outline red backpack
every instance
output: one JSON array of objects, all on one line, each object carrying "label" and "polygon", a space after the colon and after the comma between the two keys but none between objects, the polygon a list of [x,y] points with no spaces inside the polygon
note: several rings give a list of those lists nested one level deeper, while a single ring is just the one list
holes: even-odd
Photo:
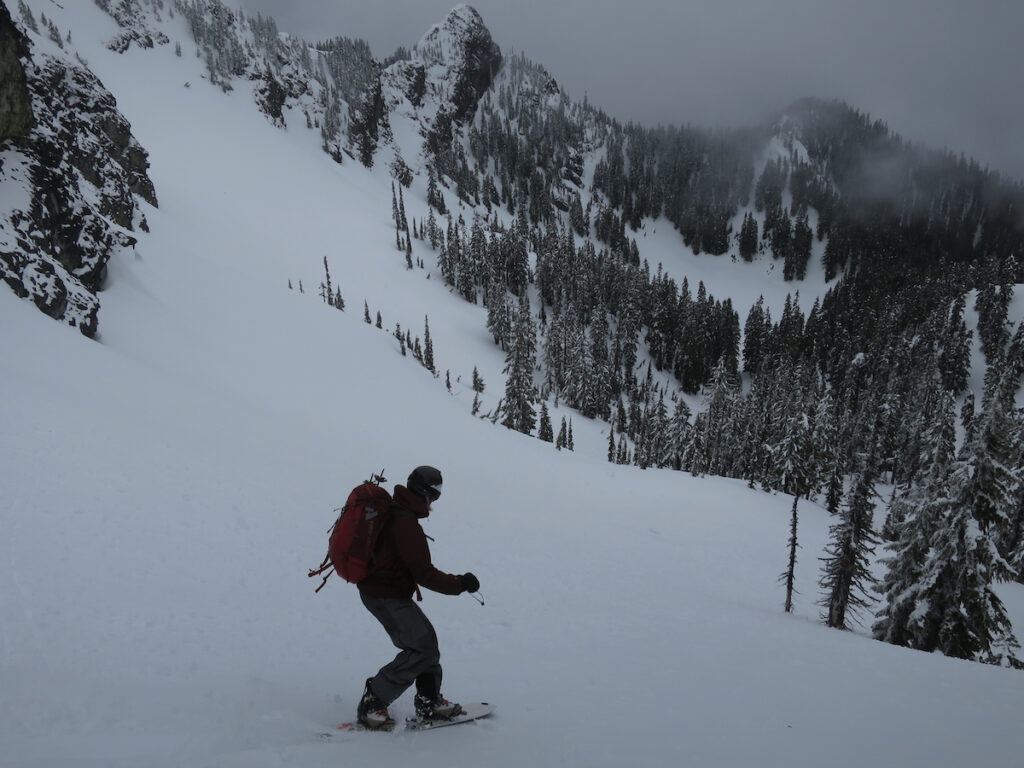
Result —
[{"label": "red backpack", "polygon": [[379,535],[390,517],[392,498],[378,483],[385,479],[379,475],[374,477],[374,482],[367,481],[355,487],[350,493],[345,505],[330,532],[328,552],[319,568],[309,572],[309,577],[324,574],[321,584],[315,591],[322,589],[332,572],[336,572],[349,583],[359,583],[373,571],[373,556]]}]

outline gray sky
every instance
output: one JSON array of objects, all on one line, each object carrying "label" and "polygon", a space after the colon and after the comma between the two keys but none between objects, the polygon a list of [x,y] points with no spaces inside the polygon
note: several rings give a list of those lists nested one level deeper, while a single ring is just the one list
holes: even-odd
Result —
[{"label": "gray sky", "polygon": [[[587,94],[591,102],[617,118],[647,124],[746,125],[765,118],[803,96],[839,98],[883,121],[904,137],[971,156],[994,169],[1024,180],[1024,0],[568,0],[476,0],[475,6],[503,52],[514,48],[545,67],[575,99]],[[457,2],[449,0],[225,0],[276,19],[280,29],[313,40],[342,35],[366,39],[378,58],[412,45]]]}]

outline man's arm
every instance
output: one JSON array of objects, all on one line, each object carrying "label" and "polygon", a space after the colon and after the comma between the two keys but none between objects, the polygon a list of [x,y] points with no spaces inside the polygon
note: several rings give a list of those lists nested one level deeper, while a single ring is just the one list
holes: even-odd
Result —
[{"label": "man's arm", "polygon": [[393,539],[400,558],[412,575],[415,582],[422,587],[444,594],[455,595],[461,594],[464,590],[461,577],[443,572],[433,566],[426,537],[417,519],[409,514],[393,517]]}]

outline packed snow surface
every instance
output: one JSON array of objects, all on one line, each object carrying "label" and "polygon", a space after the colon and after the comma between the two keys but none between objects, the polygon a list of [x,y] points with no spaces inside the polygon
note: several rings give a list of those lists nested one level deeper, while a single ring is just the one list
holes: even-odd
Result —
[{"label": "packed snow surface", "polygon": [[[861,631],[833,632],[819,622],[817,579],[830,518],[820,506],[801,501],[796,613],[781,611],[791,498],[750,490],[741,482],[609,465],[600,424],[574,417],[575,452],[564,451],[470,415],[472,367],[485,377],[484,413],[503,395],[502,356],[484,329],[481,309],[451,295],[436,275],[433,253],[418,250],[428,269],[406,270],[390,221],[390,181],[384,169],[334,164],[320,151],[316,131],[276,129],[258,113],[244,87],[226,95],[202,80],[202,62],[166,46],[119,56],[96,44],[117,30],[91,3],[36,4],[77,40],[150,155],[160,208],[145,211],[153,232],[111,263],[96,342],[47,318],[5,289],[0,292],[0,761],[5,768],[82,767],[471,766],[949,766],[1018,764],[1024,749],[1024,674],[884,645]],[[353,716],[363,682],[395,653],[382,629],[362,607],[355,588],[333,579],[318,596],[305,572],[324,556],[327,530],[351,486],[383,468],[393,484],[422,462],[442,469],[445,491],[425,525],[440,569],[477,574],[487,604],[426,592],[422,606],[439,632],[448,698],[494,702],[498,712],[491,719],[434,733],[350,734],[323,743],[316,734]],[[421,336],[428,314],[440,378],[399,353],[394,323]],[[348,308],[340,313],[316,297],[325,255]],[[1024,588],[1006,584],[999,589],[1020,631],[1024,631]],[[423,178],[405,194],[411,216],[426,215]],[[363,322],[363,301],[385,321],[381,330]],[[413,711],[408,695],[392,707],[399,719]]]}]

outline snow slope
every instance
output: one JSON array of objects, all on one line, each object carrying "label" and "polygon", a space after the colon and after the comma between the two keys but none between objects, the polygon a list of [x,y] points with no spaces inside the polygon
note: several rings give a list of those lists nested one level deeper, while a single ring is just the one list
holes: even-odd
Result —
[{"label": "snow slope", "polygon": [[[1018,721],[1024,702],[1024,675],[901,649],[819,625],[816,582],[829,520],[820,506],[801,505],[797,613],[784,615],[778,573],[784,568],[791,498],[757,493],[734,481],[608,465],[599,425],[575,418],[576,453],[563,452],[470,415],[469,375],[477,365],[487,384],[485,412],[502,393],[501,357],[483,328],[482,309],[463,303],[423,270],[408,271],[393,242],[389,178],[350,163],[337,167],[320,152],[315,132],[271,127],[240,88],[228,96],[202,80],[202,62],[165,47],[118,56],[96,44],[116,31],[91,3],[33,1],[66,30],[117,100],[149,154],[161,208],[145,211],[153,233],[110,265],[109,289],[103,292],[98,343],[48,319],[6,290],[0,295],[0,767],[128,766],[475,766],[574,765],[812,766],[1016,764],[1024,746]],[[479,575],[486,604],[427,593],[423,605],[440,634],[449,698],[492,700],[499,710],[488,722],[427,734],[355,734],[324,744],[315,733],[352,716],[363,683],[394,651],[351,587],[336,581],[316,596],[306,570],[320,562],[334,513],[350,486],[383,467],[394,483],[420,462],[444,471],[446,492],[425,524],[439,568]],[[428,314],[439,368],[452,372],[453,392],[400,351],[388,332],[396,322],[420,336]],[[314,296],[325,255],[349,308],[341,314]],[[1008,584],[1000,590],[1020,631],[1024,629],[1024,588]],[[426,212],[419,181],[405,198],[411,216]],[[362,323],[362,300],[384,316],[384,331]],[[406,697],[392,711],[411,714]]]}]

